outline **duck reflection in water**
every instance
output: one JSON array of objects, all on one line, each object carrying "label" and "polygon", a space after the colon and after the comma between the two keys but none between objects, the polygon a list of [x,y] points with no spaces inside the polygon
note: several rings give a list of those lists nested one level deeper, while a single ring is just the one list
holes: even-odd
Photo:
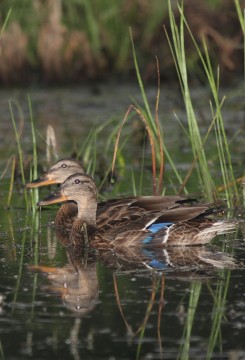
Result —
[{"label": "duck reflection in water", "polygon": [[206,279],[214,275],[214,269],[235,269],[237,265],[232,257],[221,252],[217,248],[213,246],[209,248],[205,246],[185,247],[178,247],[158,248],[154,249],[133,247],[128,249],[123,248],[111,249],[92,249],[85,246],[80,243],[71,242],[70,236],[57,229],[58,239],[65,248],[67,255],[68,263],[63,267],[50,267],[43,265],[38,265],[30,266],[30,270],[35,270],[47,274],[48,278],[52,285],[47,287],[47,290],[61,295],[65,306],[69,309],[78,313],[83,316],[91,312],[99,302],[99,286],[97,274],[97,264],[99,263],[113,270],[114,280],[117,274],[125,274],[133,272],[140,274],[144,273],[144,277],[154,278],[165,275],[167,277],[177,277],[189,282],[194,279]]},{"label": "duck reflection in water", "polygon": [[98,302],[99,294],[98,280],[96,272],[96,263],[94,254],[79,244],[79,245],[66,246],[66,251],[68,262],[64,267],[51,267],[43,265],[35,265],[28,267],[32,270],[36,270],[46,274],[52,285],[47,287],[47,290],[51,292],[60,294],[65,305],[69,309],[84,315],[92,311]]}]

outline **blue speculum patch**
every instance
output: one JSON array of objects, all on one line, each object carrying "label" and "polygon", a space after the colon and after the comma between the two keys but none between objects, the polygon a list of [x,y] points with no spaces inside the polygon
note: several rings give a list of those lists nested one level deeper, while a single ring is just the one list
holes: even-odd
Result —
[{"label": "blue speculum patch", "polygon": [[152,231],[150,232],[155,233],[164,228],[167,228],[171,226],[172,225],[174,224],[171,222],[167,222],[165,223],[154,223],[147,228],[147,230]]},{"label": "blue speculum patch", "polygon": [[[150,225],[147,229],[148,230],[153,234],[157,233],[160,230],[166,228],[166,229],[172,225],[174,224],[171,222],[167,222],[165,223],[154,223]],[[148,235],[147,237],[143,239],[143,244],[149,244],[153,238],[153,235]]]}]

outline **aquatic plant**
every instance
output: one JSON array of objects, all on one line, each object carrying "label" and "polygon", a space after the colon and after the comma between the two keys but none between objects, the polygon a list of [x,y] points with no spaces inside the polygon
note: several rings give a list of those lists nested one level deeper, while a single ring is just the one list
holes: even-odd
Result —
[{"label": "aquatic plant", "polygon": [[[126,122],[132,124],[130,120],[135,113],[139,118],[148,137],[151,151],[152,181],[153,194],[164,194],[164,173],[166,161],[170,164],[175,176],[174,183],[180,183],[179,193],[189,191],[189,181],[197,170],[200,188],[205,198],[212,202],[219,196],[218,191],[224,194],[230,206],[239,199],[237,185],[232,166],[231,156],[226,135],[222,114],[225,98],[220,98],[219,91],[220,75],[219,68],[215,76],[206,43],[203,39],[202,49],[197,43],[185,17],[183,7],[178,7],[180,23],[178,26],[169,0],[170,33],[165,29],[166,34],[176,67],[188,119],[188,129],[181,125],[189,141],[193,154],[192,163],[183,180],[169,152],[164,140],[164,123],[160,123],[159,118],[160,82],[160,67],[158,59],[156,58],[157,85],[155,107],[152,112],[147,97],[137,59],[132,30],[130,35],[134,64],[137,78],[143,102],[143,106],[136,103],[130,105],[121,124],[115,123],[115,119],[111,119],[90,131],[82,146],[74,151],[79,159],[82,153],[87,173],[95,176],[99,165],[99,158],[97,152],[97,140],[103,135],[103,131],[108,125],[113,123],[113,129],[105,144],[105,155],[108,159],[112,155],[110,150],[114,145],[114,152],[112,166],[106,165],[103,171],[103,178],[100,177],[101,188],[103,187],[115,165],[116,161],[125,167],[126,157],[123,150],[129,135],[119,147],[119,141]],[[187,62],[185,29],[191,39],[211,90],[212,98],[210,105],[212,119],[205,135],[201,135],[198,118],[192,99]],[[209,142],[209,137],[212,131],[215,131],[220,170],[223,178],[222,184],[214,184],[212,175],[208,162],[209,158],[206,152]],[[29,98],[30,120],[32,132],[33,146],[32,155],[31,178],[36,176],[38,159],[37,158],[35,129],[31,107],[31,102]],[[16,127],[11,101],[10,108],[17,144],[22,183],[25,184],[25,175],[23,163],[23,152],[20,141],[20,134]],[[139,183],[136,184],[134,171],[132,169],[132,191],[135,195],[141,193],[145,164],[145,142],[142,151],[141,173]],[[49,130],[46,138],[47,148],[47,163],[50,163],[51,151],[56,159],[58,155],[53,147]],[[34,209],[37,198],[36,193],[32,205]],[[9,187],[13,189],[13,180]],[[52,138],[56,137],[53,132]],[[18,105],[15,104],[19,112]]]},{"label": "aquatic plant", "polygon": [[[23,151],[21,143],[21,137],[24,125],[24,121],[22,112],[19,104],[12,100],[9,101],[10,113],[16,140],[18,152],[18,164],[20,171],[23,186],[26,182],[26,178],[24,162],[24,158]],[[31,164],[29,164],[29,170],[30,172],[29,179],[32,180],[37,177],[37,168],[38,164],[37,147],[36,140],[35,127],[33,117],[30,97],[28,95],[28,103],[30,115],[30,119],[32,138],[32,155]],[[29,203],[26,190],[24,190],[25,201],[27,209],[29,209],[29,204],[31,203],[32,210],[35,211],[37,202],[39,198],[38,197],[38,189],[34,189],[30,192],[31,200]],[[10,187],[8,197],[8,205],[9,207],[12,195],[14,175],[16,170],[16,161],[14,156],[13,158],[13,163],[11,176]],[[17,109],[21,122],[20,130],[18,130],[13,107]]]},{"label": "aquatic plant", "polygon": [[[161,73],[164,77],[172,79],[172,74],[173,62],[169,54],[167,43],[159,45],[163,23],[169,28],[168,19],[167,2],[156,0],[149,2],[138,0],[134,2],[117,0],[111,1],[104,1],[94,0],[93,5],[87,0],[59,0],[35,1],[1,0],[0,8],[3,19],[7,17],[10,4],[12,8],[11,17],[1,42],[0,77],[1,81],[8,84],[28,82],[34,78],[42,82],[80,82],[83,78],[92,79],[105,78],[116,73],[120,76],[130,75],[132,71],[130,39],[127,35],[127,27],[131,26],[135,44],[140,54],[145,71],[144,77],[151,80],[154,75],[154,62],[153,53],[161,59],[164,52],[164,63],[161,67]],[[239,25],[234,16],[234,1],[226,0],[213,2],[199,1],[198,6],[195,0],[189,0],[186,4],[185,14],[188,21],[198,42],[201,42],[201,34],[205,32],[209,39],[209,49],[212,59],[216,59],[229,71],[239,71],[242,51],[238,50],[241,43]],[[191,43],[187,42],[186,49],[188,56],[188,66],[192,68],[192,73],[200,73],[198,67],[198,60]],[[173,5],[173,12],[179,17],[177,6]],[[223,33],[226,26],[227,33]]]},{"label": "aquatic plant", "polygon": [[[228,203],[230,207],[233,201],[238,201],[239,197],[236,183],[232,166],[231,156],[228,145],[221,109],[224,99],[220,100],[219,91],[219,68],[217,71],[217,80],[215,77],[205,39],[203,39],[203,51],[201,51],[191,31],[184,14],[183,7],[178,6],[180,14],[180,26],[178,27],[169,0],[169,12],[172,38],[172,42],[167,32],[166,33],[171,50],[175,63],[185,105],[189,129],[188,133],[193,152],[194,162],[197,168],[199,180],[202,190],[206,198],[213,202],[217,194],[209,168],[205,151],[206,141],[201,137],[197,119],[192,102],[190,88],[188,82],[188,73],[186,64],[184,28],[186,28],[194,44],[204,70],[213,98],[214,105],[210,99],[211,115],[212,113],[211,129],[214,125],[217,149],[219,156],[220,167],[223,179],[223,186]],[[208,130],[207,137],[210,131]],[[232,183],[232,189],[230,185]]]},{"label": "aquatic plant", "polygon": [[[240,2],[239,4],[239,0],[234,0],[236,9],[237,11],[238,17],[241,27],[243,35],[243,58],[244,76],[244,96],[245,94],[245,13],[243,8],[242,10],[242,6]],[[242,12],[243,9],[243,14]]]},{"label": "aquatic plant", "polygon": [[[159,122],[158,113],[158,108],[160,93],[160,84],[159,65],[157,60],[156,65],[158,77],[158,84],[156,98],[155,115],[152,114],[141,77],[131,30],[130,32],[133,56],[137,79],[141,93],[144,106],[134,105],[129,106],[117,135],[112,165],[112,170],[114,169],[119,141],[123,127],[129,115],[132,111],[136,113],[144,125],[150,144],[152,165],[153,193],[158,194],[162,192],[165,161],[169,162],[174,172],[177,181],[181,184],[179,194],[183,191],[188,192],[187,184],[193,173],[197,169],[199,184],[204,197],[209,201],[213,201],[219,196],[218,191],[224,192],[229,206],[239,201],[239,196],[235,177],[232,166],[231,156],[226,135],[224,123],[221,109],[225,99],[220,99],[219,92],[219,68],[217,72],[217,79],[215,78],[208,51],[205,41],[203,43],[203,49],[201,50],[196,41],[189,27],[183,12],[183,8],[179,7],[180,17],[180,24],[178,28],[169,0],[169,13],[171,29],[171,38],[165,28],[165,31],[174,60],[185,105],[188,123],[188,129],[181,125],[189,140],[193,153],[193,162],[183,181],[164,143],[162,127]],[[201,61],[207,81],[210,87],[213,99],[210,104],[212,118],[206,134],[203,137],[200,132],[200,127],[192,100],[188,77],[187,62],[185,50],[185,36],[184,31],[186,27],[195,46],[197,54]],[[214,183],[206,152],[211,131],[215,132],[217,150],[220,169],[223,181],[223,186],[221,187]],[[157,168],[159,168],[159,172],[157,175]]]}]

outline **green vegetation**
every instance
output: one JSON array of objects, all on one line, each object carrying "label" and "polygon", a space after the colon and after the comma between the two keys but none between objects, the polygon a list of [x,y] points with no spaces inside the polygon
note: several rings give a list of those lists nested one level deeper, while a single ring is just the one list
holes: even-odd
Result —
[{"label": "green vegetation", "polygon": [[[223,121],[221,109],[223,104],[224,99],[219,100],[219,68],[217,72],[217,81],[215,78],[208,51],[205,41],[203,39],[204,56],[195,40],[184,15],[183,8],[178,7],[181,15],[180,29],[178,29],[169,0],[169,9],[171,29],[171,33],[173,41],[173,46],[169,36],[168,39],[175,62],[186,110],[189,127],[189,137],[193,152],[194,161],[196,162],[198,175],[202,190],[208,200],[213,201],[216,196],[212,176],[209,170],[205,148],[207,138],[201,139],[197,118],[195,114],[191,99],[190,88],[188,82],[188,74],[186,65],[186,61],[184,39],[184,24],[190,35],[202,64],[213,97],[214,105],[210,99],[210,104],[212,116],[212,120],[210,126],[214,126],[216,138],[217,148],[225,192],[226,197],[230,205],[234,199],[238,201],[238,192],[233,172],[230,154]],[[233,183],[233,189],[228,185]],[[208,137],[210,129],[207,134]]]},{"label": "green vegetation", "polygon": [[244,75],[244,96],[245,94],[245,13],[243,8],[243,14],[242,12],[242,6],[239,2],[239,0],[234,0],[238,16],[242,31],[243,37],[243,57]]},{"label": "green vegetation", "polygon": [[[0,74],[0,82],[9,84],[38,81],[45,82],[80,82],[84,79],[104,79],[114,74],[125,77],[131,75],[133,70],[130,39],[128,35],[128,28],[132,27],[132,34],[136,48],[139,53],[142,65],[145,69],[145,79],[150,80],[155,76],[153,54],[157,56],[161,64],[160,71],[162,76],[167,79],[173,79],[173,70],[174,64],[171,58],[167,42],[163,40],[163,25],[170,31],[167,2],[156,0],[148,2],[142,0],[134,1],[108,0],[104,1],[94,0],[38,0],[34,1],[24,0],[2,0],[0,6],[2,21],[2,29],[6,28],[1,41]],[[228,0],[211,2],[201,0],[196,7],[196,0],[190,0],[186,5],[185,16],[199,45],[202,41],[202,34],[208,39],[209,53],[213,61],[220,63],[223,69],[239,74],[243,55],[243,51],[238,50],[241,46],[240,28],[235,15],[237,7],[240,23],[244,22],[242,13],[239,3]],[[188,60],[186,65],[192,69],[192,73],[199,74],[199,61],[192,44],[187,37],[185,50]],[[173,5],[172,12],[179,18],[177,6]]]},{"label": "green vegetation", "polygon": [[[18,161],[16,161],[16,155],[13,155],[12,160],[11,178],[10,182],[8,198],[7,202],[7,206],[9,206],[12,198],[13,185],[17,164],[18,162],[22,184],[25,185],[26,181],[26,173],[24,157],[21,142],[21,137],[23,129],[23,115],[19,105],[13,101],[9,101],[10,112],[17,145],[18,153]],[[32,155],[32,159],[30,164],[28,164],[29,172],[29,176],[27,181],[37,178],[37,171],[38,159],[37,152],[36,137],[33,117],[30,98],[28,96],[28,102],[30,113],[30,123],[32,131],[32,148],[33,146]],[[25,201],[27,209],[29,209],[30,202],[31,204],[33,212],[36,208],[36,204],[38,201],[38,189],[34,189],[30,192],[31,196],[29,203],[27,191],[25,189],[24,193]],[[20,125],[18,130],[16,119],[14,113],[14,107],[17,109],[20,120]]]},{"label": "green vegetation", "polygon": [[204,150],[200,133],[197,120],[191,98],[190,88],[188,81],[188,75],[186,61],[184,31],[184,16],[181,12],[180,25],[178,29],[172,10],[170,0],[169,3],[169,12],[171,29],[172,41],[171,41],[167,33],[168,40],[175,63],[184,101],[189,128],[189,132],[188,133],[193,153],[194,160],[196,158],[198,176],[199,182],[207,198],[211,201],[213,198],[213,193],[214,187],[211,175],[208,169],[207,158]]},{"label": "green vegetation", "polygon": [[[157,61],[158,87],[156,98],[155,116],[152,115],[145,91],[140,73],[131,32],[132,47],[136,73],[143,100],[144,108],[135,105],[131,105],[127,111],[118,134],[113,160],[112,169],[114,169],[117,148],[122,129],[131,111],[134,110],[144,124],[151,148],[152,160],[153,193],[158,194],[162,192],[162,182],[164,173],[165,157],[171,165],[177,180],[181,185],[179,192],[183,191],[187,192],[187,182],[195,169],[197,173],[200,187],[204,197],[209,201],[215,201],[219,196],[217,189],[218,185],[214,183],[208,162],[208,156],[205,152],[209,145],[209,138],[211,131],[215,132],[218,160],[218,164],[222,177],[222,197],[224,194],[230,208],[233,204],[239,202],[239,197],[237,185],[233,170],[230,152],[225,130],[222,113],[222,107],[225,99],[220,99],[219,90],[219,67],[215,77],[206,43],[203,39],[203,50],[199,47],[193,35],[183,12],[183,8],[179,7],[180,17],[180,25],[178,26],[169,0],[170,34],[165,30],[178,75],[179,81],[186,110],[186,114],[189,127],[188,131],[182,126],[189,140],[193,153],[193,161],[184,181],[181,178],[167,149],[163,140],[163,133],[160,127],[158,116],[158,106],[160,94],[159,65]],[[187,29],[192,40],[201,63],[213,98],[206,103],[211,109],[211,120],[207,132],[203,138],[200,132],[198,120],[191,97],[191,90],[188,79],[189,76],[186,61],[185,44],[185,39],[184,32]],[[158,165],[159,171],[158,177],[156,171]]]},{"label": "green vegetation", "polygon": [[[113,174],[116,164],[123,168],[127,160],[124,150],[130,137],[124,135],[123,145],[119,142],[126,123],[130,121],[129,128],[133,125],[132,118],[136,113],[148,138],[151,155],[152,181],[153,194],[161,194],[165,192],[164,181],[166,163],[170,164],[175,177],[172,181],[180,184],[178,193],[194,191],[189,187],[189,181],[193,176],[198,178],[198,182],[204,198],[209,201],[214,201],[221,196],[227,198],[229,208],[240,201],[237,184],[233,169],[230,151],[223,120],[222,111],[226,100],[219,95],[220,81],[220,73],[219,68],[214,72],[206,42],[204,38],[201,48],[198,44],[189,26],[182,7],[178,7],[179,16],[175,15],[169,0],[168,5],[170,24],[169,32],[165,27],[165,32],[174,61],[185,107],[188,124],[188,129],[180,122],[182,128],[188,139],[193,155],[192,163],[184,178],[175,165],[174,161],[165,144],[163,130],[166,124],[159,123],[160,80],[160,66],[157,58],[156,61],[157,85],[155,107],[153,112],[149,104],[143,82],[136,53],[132,30],[130,32],[133,58],[138,82],[142,97],[143,105],[136,104],[130,105],[121,124],[115,123],[115,119],[110,119],[96,128],[92,128],[87,137],[83,142],[82,147],[76,149],[77,158],[81,157],[88,173],[95,177],[99,170],[100,191],[110,181],[111,169]],[[192,98],[187,64],[186,39],[188,34],[194,47],[210,90],[211,98],[207,102],[207,107],[210,106],[211,119],[205,134],[201,135],[198,118]],[[23,126],[23,117],[19,105],[11,101],[10,110],[18,151],[18,164],[20,171],[22,183],[25,184],[27,172],[24,168],[24,160],[21,142],[21,137]],[[33,117],[30,98],[28,97],[32,138],[32,156],[28,173],[28,180],[37,177],[37,168],[38,162],[36,132]],[[216,137],[217,157],[215,161],[216,167],[222,175],[222,182],[215,183],[208,163],[209,157],[208,149],[211,134]],[[103,134],[104,129],[109,126],[113,129],[104,144],[104,158],[109,159],[112,155],[112,149],[114,148],[113,160],[111,166],[109,163],[101,165],[97,152],[97,141]],[[48,126],[46,142],[47,163],[52,162],[51,157],[57,158],[56,142],[54,130]],[[150,162],[145,159],[145,141],[144,143],[140,178],[138,182],[133,171],[132,176],[131,193],[141,194],[142,184],[145,164]],[[12,162],[12,174],[9,188],[8,205],[10,205],[16,164],[16,157],[14,156]],[[31,202],[33,210],[38,199],[38,192],[34,189]],[[17,129],[14,113],[13,105],[17,111],[20,121],[20,130]],[[24,191],[27,207],[28,205],[27,195]],[[179,25],[176,23],[179,18]],[[239,18],[241,16],[238,9]]]},{"label": "green vegetation", "polygon": [[[234,172],[230,146],[225,130],[223,115],[226,99],[220,95],[221,70],[213,64],[206,38],[197,41],[182,6],[173,10],[170,0],[168,6],[170,26],[164,27],[179,82],[188,123],[187,127],[179,121],[192,152],[192,161],[184,176],[179,170],[165,142],[164,129],[168,124],[160,123],[159,118],[160,84],[161,76],[160,72],[161,62],[156,58],[155,66],[157,78],[155,107],[152,111],[148,100],[140,67],[144,67],[140,60],[141,56],[137,56],[139,38],[135,40],[135,30],[131,29],[130,36],[125,35],[124,17],[120,23],[117,16],[121,10],[122,2],[118,0],[113,3],[95,1],[96,5],[92,7],[89,0],[63,1],[62,7],[57,6],[62,3],[51,0],[47,3],[51,10],[52,4],[56,4],[56,10],[51,11],[50,18],[59,12],[56,31],[62,23],[74,31],[79,31],[80,21],[80,10],[83,9],[85,21],[83,25],[89,45],[89,62],[98,69],[104,69],[102,50],[106,39],[109,43],[106,49],[117,71],[123,71],[128,58],[132,55],[142,100],[142,106],[135,102],[129,106],[120,124],[112,118],[90,130],[88,135],[75,150],[77,158],[82,158],[87,172],[96,178],[100,172],[100,192],[105,187],[112,173],[119,171],[119,178],[122,177],[125,166],[129,157],[126,153],[127,146],[132,139],[133,118],[136,116],[139,120],[147,139],[138,151],[142,156],[141,163],[137,165],[141,172],[139,178],[132,169],[132,183],[127,185],[127,193],[141,194],[142,185],[146,166],[151,162],[152,194],[161,194],[165,192],[166,165],[170,165],[173,175],[173,183],[179,187],[178,193],[193,191],[189,183],[191,178],[196,178],[204,198],[208,201],[214,201],[220,197],[225,197],[230,208],[239,203],[241,197]],[[179,345],[179,359],[189,359],[196,322],[196,313],[205,289],[213,300],[212,319],[206,358],[211,359],[217,346],[222,346],[221,330],[225,317],[225,309],[230,281],[230,271],[219,269],[220,277],[212,289],[209,280],[202,281],[198,278],[191,282],[188,293],[189,297],[184,310],[183,342]],[[28,95],[29,119],[24,119],[21,107],[13,100],[9,101],[10,113],[17,146],[16,154],[11,154],[1,179],[10,167],[10,176],[7,206],[11,205],[17,166],[20,170],[21,185],[38,176],[37,169],[40,160],[37,149],[37,144],[40,139],[34,119],[30,97]],[[113,280],[115,299],[129,336],[136,339],[138,344],[136,358],[140,359],[148,329],[147,325],[151,316],[157,317],[156,328],[160,353],[162,353],[164,340],[161,333],[165,325],[163,320],[165,279],[163,274],[160,278],[154,275],[150,292],[145,291],[147,299],[142,321],[138,326],[130,325],[123,310],[124,301],[120,299],[120,290],[136,286],[125,274],[117,279],[115,273]],[[16,311],[18,300],[20,296],[27,249],[32,261],[37,265],[40,261],[40,230],[39,215],[35,210],[39,191],[35,189],[30,192],[23,191],[26,207],[32,210],[32,217],[26,217],[23,227],[20,246],[21,251],[15,255],[19,262],[19,267],[16,271],[17,276],[16,285],[12,302],[12,314]],[[199,70],[209,89],[210,99],[207,99],[207,107],[210,107],[210,119],[204,134],[200,130],[199,118],[192,95],[186,40],[187,35],[195,51],[194,57],[199,65]],[[49,124],[46,138],[40,138],[46,151],[46,163],[49,164],[58,157],[56,136],[53,128]],[[32,40],[37,35],[43,19],[39,20],[35,23],[35,16],[25,25],[25,13],[30,5],[30,1],[21,1],[24,11],[19,13],[14,12],[12,21],[18,19],[23,29],[33,27]],[[157,0],[150,10],[159,14],[147,22],[140,37],[146,38],[146,45],[151,42],[150,32],[157,27],[162,18]],[[211,136],[216,137],[216,158],[211,158],[221,179],[214,180],[209,164],[210,156],[208,150]],[[26,163],[27,156],[22,145],[25,121],[31,129],[31,156]],[[30,323],[35,314],[35,302],[38,284],[36,273],[33,277]],[[104,138],[104,158],[113,160],[101,166],[97,145],[100,138]],[[234,0],[243,34],[245,39],[245,21],[238,0]],[[12,15],[9,9],[1,33],[1,37]],[[10,232],[16,252],[15,229],[11,226]],[[39,62],[34,55],[36,48],[30,57],[34,66]],[[105,140],[103,132],[107,126],[112,130]],[[136,5],[127,5],[134,14],[139,11]],[[54,69],[46,67],[47,80]],[[0,339],[0,354],[4,358],[3,346]],[[101,284],[105,295],[108,284]],[[11,3],[13,10],[17,5],[16,0]],[[47,234],[44,238],[47,244],[50,240]],[[113,41],[110,36],[114,31],[116,35]],[[43,6],[38,0],[35,5]],[[221,1],[216,1],[216,6],[220,5]],[[131,14],[126,7],[126,15]],[[115,59],[115,52],[120,55]],[[74,75],[68,74],[69,80]],[[81,34],[75,33],[79,39]],[[95,58],[100,59],[94,64]]]}]

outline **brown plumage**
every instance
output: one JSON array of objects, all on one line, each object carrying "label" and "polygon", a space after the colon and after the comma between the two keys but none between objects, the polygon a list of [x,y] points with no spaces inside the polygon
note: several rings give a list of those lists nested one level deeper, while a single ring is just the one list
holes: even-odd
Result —
[{"label": "brown plumage", "polygon": [[[110,219],[110,225],[113,221],[117,222],[120,218],[120,223],[127,222],[127,219],[134,220],[141,218],[146,212],[161,211],[180,207],[193,201],[183,196],[142,196],[140,197],[131,197],[120,199],[114,199],[98,203],[96,226],[100,228],[108,226],[108,219]],[[44,174],[38,179],[26,184],[26,187],[33,188],[55,184],[61,184],[70,176],[76,173],[84,173],[84,170],[82,166],[77,160],[71,159],[62,159],[57,162]],[[71,201],[62,205],[58,211],[56,218],[56,225],[65,228],[70,229],[77,216],[77,204]],[[188,209],[188,214],[186,215],[193,217]]]},{"label": "brown plumage", "polygon": [[[205,204],[203,205],[184,205],[180,199],[176,201],[176,197],[171,198],[149,197],[130,200],[124,199],[105,203],[104,207],[110,210],[107,216],[107,210],[97,209],[97,190],[93,179],[87,175],[78,173],[71,176],[63,183],[58,191],[38,203],[41,206],[66,201],[72,201],[77,204],[78,212],[71,226],[71,241],[78,242],[89,242],[92,246],[100,248],[107,247],[115,248],[120,247],[140,246],[151,247],[171,245],[188,245],[205,244],[212,240],[215,235],[227,232],[233,230],[236,224],[234,222],[216,221],[206,217],[210,212],[210,206]],[[62,225],[64,219],[59,211],[56,218],[56,225]],[[163,207],[161,211],[159,209],[162,198]]]}]

